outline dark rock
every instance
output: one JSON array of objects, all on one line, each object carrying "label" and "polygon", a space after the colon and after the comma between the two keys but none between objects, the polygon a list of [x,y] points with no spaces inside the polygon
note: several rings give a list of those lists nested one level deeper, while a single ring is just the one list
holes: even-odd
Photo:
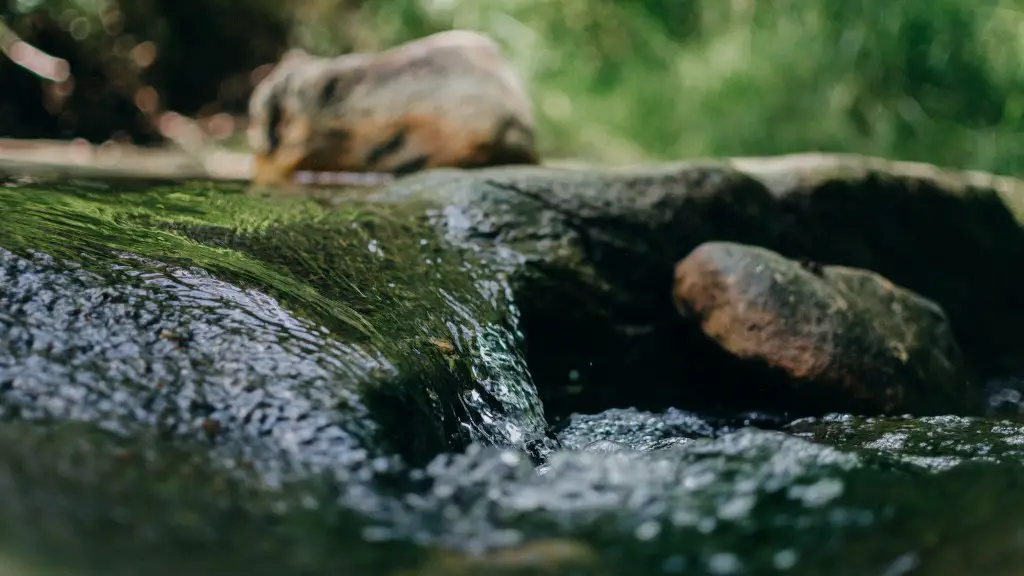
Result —
[{"label": "dark rock", "polygon": [[[680,313],[725,351],[754,368],[750,377],[737,379],[738,394],[749,388],[765,395],[764,388],[779,386],[767,393],[783,406],[790,402],[807,410],[886,414],[912,412],[917,414],[956,413],[979,408],[964,372],[961,355],[944,312],[938,305],[873,273],[857,269],[828,266],[809,271],[806,266],[762,248],[722,242],[703,243],[676,266],[673,296]],[[769,382],[776,379],[767,373],[781,373],[783,382]]]},{"label": "dark rock", "polygon": [[[677,320],[669,294],[675,264],[704,241],[728,241],[765,247],[793,259],[871,270],[937,303],[948,315],[968,369],[979,381],[1005,374],[1016,374],[1024,365],[1024,345],[1016,335],[1024,320],[1024,274],[1008,263],[1024,259],[1024,185],[1018,180],[852,156],[807,155],[803,156],[690,163],[617,170],[583,170],[555,168],[500,168],[472,171],[436,171],[402,180],[378,195],[377,200],[433,199],[446,207],[435,214],[449,241],[485,249],[510,251],[522,257],[511,278],[522,317],[528,361],[550,417],[597,412],[613,406],[660,410],[667,406],[713,407],[736,400],[722,397],[706,381],[724,378],[733,362]],[[690,383],[679,386],[681,373]]]},{"label": "dark rock", "polygon": [[[267,474],[268,483],[252,481],[252,469],[245,459],[226,458],[207,442],[170,441],[154,431],[126,435],[107,432],[82,422],[19,422],[0,422],[0,499],[5,511],[0,517],[0,561],[6,574],[85,574],[93,570],[117,576],[145,573],[166,576],[184,573],[213,576],[220,574],[349,574],[360,576],[379,574],[382,567],[415,568],[429,552],[410,542],[364,542],[362,532],[374,526],[367,521],[366,510],[384,511],[381,498],[358,489],[359,483],[337,483],[325,476],[311,475],[298,478]],[[292,456],[286,451],[265,450],[254,460],[286,462]],[[362,508],[338,504],[339,495],[345,500],[360,499]]]}]

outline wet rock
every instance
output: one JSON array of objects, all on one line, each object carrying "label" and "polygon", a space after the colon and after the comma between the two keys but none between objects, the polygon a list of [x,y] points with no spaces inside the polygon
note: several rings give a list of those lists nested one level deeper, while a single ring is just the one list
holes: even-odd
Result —
[{"label": "wet rock", "polygon": [[938,305],[871,272],[844,267],[812,265],[791,260],[763,248],[723,242],[711,242],[700,245],[676,266],[673,297],[682,316],[701,328],[704,334],[736,359],[751,366],[753,373],[740,384],[757,391],[776,384],[779,388],[759,394],[776,397],[777,405],[793,404],[814,412],[843,411],[872,414],[961,412],[979,407],[964,372],[960,351],[954,339],[946,315]]},{"label": "wet rock", "polygon": [[[40,566],[91,566],[110,574],[131,574],[148,565],[155,574],[291,573],[355,575],[473,573],[560,574],[574,568],[589,573],[720,573],[716,568],[735,565],[750,573],[822,574],[841,566],[849,574],[877,574],[908,553],[931,574],[1013,574],[1023,557],[1017,540],[1024,513],[1019,464],[984,460],[933,471],[902,463],[900,451],[877,450],[866,444],[876,424],[851,420],[842,425],[854,435],[864,425],[863,446],[842,446],[752,428],[644,454],[636,450],[604,455],[569,450],[552,457],[547,473],[539,476],[520,453],[473,445],[463,455],[439,457],[422,477],[426,487],[396,499],[372,522],[334,506],[338,485],[321,475],[271,486],[248,484],[240,472],[209,456],[202,444],[170,444],[145,436],[128,439],[80,425],[0,423],[0,501],[7,511],[0,519],[0,544]],[[937,432],[934,447],[975,444],[974,455],[983,455],[985,421],[974,419],[971,429],[919,420],[922,440]],[[803,434],[808,420],[791,430]],[[896,425],[915,426],[909,418]]]},{"label": "wet rock", "polygon": [[[507,301],[501,276],[483,259],[439,246],[429,229],[398,213],[326,213],[305,201],[275,207],[239,194],[225,197],[197,188],[191,197],[172,191],[122,195],[113,189],[80,195],[51,190],[5,189],[0,194],[13,215],[0,225],[0,397],[6,417],[33,421],[80,420],[129,435],[156,428],[172,438],[202,438],[225,453],[259,460],[256,467],[278,473],[324,469],[363,480],[398,454],[411,464],[475,441],[521,447],[546,442],[544,416],[518,347],[513,306]],[[263,449],[286,450],[290,461],[256,459]]]},{"label": "wet rock", "polygon": [[20,257],[0,248],[0,279],[4,351],[0,357],[0,395],[4,417],[30,421],[87,421],[113,432],[132,435],[156,429],[170,436],[209,440],[214,448],[233,449],[256,460],[256,466],[273,465],[255,457],[268,445],[289,450],[299,462],[320,467],[362,460],[369,455],[358,438],[372,438],[376,433],[354,388],[335,385],[346,369],[386,378],[395,368],[359,347],[330,340],[319,327],[292,315],[266,294],[240,289],[200,271],[167,267],[129,257],[105,277],[80,265],[62,263],[49,256]]},{"label": "wet rock", "polygon": [[826,443],[845,451],[858,452],[866,456],[884,456],[893,461],[907,464],[911,467],[938,472],[971,462],[986,462],[1017,465],[1024,464],[1024,426],[1017,422],[971,417],[948,416],[910,417],[858,417],[846,414],[833,414],[820,417],[801,418],[781,428],[788,433],[814,441]]},{"label": "wet rock", "polygon": [[357,53],[331,58],[318,58],[301,54],[284,61],[255,90],[251,98],[249,140],[255,154],[255,186],[288,186],[297,171],[336,172],[370,172],[406,174],[437,167],[473,167],[510,164],[535,164],[538,160],[534,146],[532,105],[518,77],[493,40],[476,32],[450,31],[434,34],[375,54]]},{"label": "wet rock", "polygon": [[[674,266],[698,245],[710,241],[726,241],[766,247],[788,258],[870,270],[937,303],[947,314],[969,373],[981,380],[1004,374],[1016,374],[1024,364],[1024,347],[1016,335],[1024,317],[1024,276],[1005,264],[1024,258],[1024,183],[1011,179],[852,156],[808,155],[788,157],[688,163],[615,170],[544,168],[495,168],[466,172],[442,170],[406,178],[376,196],[378,201],[405,202],[414,198],[442,203],[434,215],[449,241],[485,250],[502,250],[521,259],[511,279],[521,311],[529,363],[550,417],[561,417],[573,412],[596,413],[611,407],[633,406],[650,411],[672,406],[723,408],[743,398],[719,394],[713,382],[728,378],[735,361],[717,352],[702,335],[687,332],[669,297]],[[687,375],[688,385],[679,386],[679,374]]]}]

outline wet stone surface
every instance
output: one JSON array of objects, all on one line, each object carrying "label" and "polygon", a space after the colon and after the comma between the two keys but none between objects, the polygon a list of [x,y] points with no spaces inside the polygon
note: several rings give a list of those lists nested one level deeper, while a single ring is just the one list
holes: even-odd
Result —
[{"label": "wet stone surface", "polygon": [[981,411],[965,371],[962,355],[944,310],[938,305],[867,270],[794,261],[764,248],[725,242],[710,242],[700,245],[676,266],[673,296],[680,314],[730,355],[751,367],[750,376],[735,384],[739,395],[765,395],[762,406],[802,407],[803,412],[842,411],[887,414],[912,412],[919,415]]},{"label": "wet stone surface", "polygon": [[[536,171],[428,174],[380,193],[340,193],[328,202],[258,198],[197,183],[158,190],[30,184],[0,189],[0,504],[0,552],[31,573],[301,575],[579,574],[1011,575],[1024,563],[1024,462],[1018,373],[997,370],[1021,351],[1009,338],[1018,294],[1005,264],[1020,231],[1005,224],[1009,208],[941,181],[925,185],[904,175],[869,186],[847,173],[827,175],[829,187],[790,167],[788,179],[714,167],[665,167],[640,176]],[[811,245],[835,262],[881,267],[950,309],[950,323],[971,368],[986,381],[990,417],[830,414],[810,419],[763,410],[748,398],[729,398],[730,362],[703,346],[672,309],[671,288],[674,263],[710,237],[767,245],[792,258]],[[912,235],[920,252],[895,250],[872,212],[847,210],[858,186],[873,199],[900,197],[915,204]],[[949,274],[929,268],[943,256],[919,247],[939,240],[956,242],[978,261],[973,274]],[[811,233],[834,208],[857,221],[844,235]],[[979,208],[966,231],[937,225],[966,206]],[[982,342],[961,339],[994,327]]]},{"label": "wet stone surface", "polygon": [[52,257],[40,254],[25,259],[0,248],[0,303],[3,334],[0,346],[0,386],[4,418],[31,421],[82,421],[115,433],[132,434],[151,429],[170,436],[209,440],[215,447],[235,446],[237,457],[244,457],[255,440],[294,455],[295,463],[323,467],[363,466],[374,456],[364,440],[376,433],[366,407],[353,391],[336,383],[355,379],[352,369],[390,373],[395,370],[383,359],[329,338],[323,329],[292,315],[264,293],[241,289],[198,270],[177,269],[128,257],[122,269],[103,278],[78,266],[59,265]]},{"label": "wet stone surface", "polygon": [[[270,435],[301,452],[337,437],[337,422],[359,429],[363,442],[421,463],[437,453],[475,440],[510,446],[545,443],[543,413],[516,342],[516,313],[500,275],[492,274],[487,263],[437,246],[409,217],[399,213],[324,213],[308,202],[267,203],[197,187],[194,194],[103,191],[85,195],[40,191],[32,202],[19,190],[3,198],[14,210],[0,237],[7,240],[11,338],[17,338],[6,372],[22,375],[14,406],[26,412],[54,410],[54,390],[99,398],[125,395],[126,421],[115,424],[99,411],[88,418],[109,428],[142,420],[177,433],[185,429],[211,436]],[[54,255],[31,263],[28,256],[38,247]],[[333,454],[324,463],[345,461]]]},{"label": "wet stone surface", "polygon": [[893,460],[936,471],[946,470],[965,462],[976,461],[1009,464],[1024,463],[1024,426],[1010,421],[949,416],[886,418],[861,418],[848,415],[831,415],[823,418],[809,418],[797,420],[784,427],[787,432],[809,439],[828,443],[846,450],[860,450],[870,454],[881,454]]}]

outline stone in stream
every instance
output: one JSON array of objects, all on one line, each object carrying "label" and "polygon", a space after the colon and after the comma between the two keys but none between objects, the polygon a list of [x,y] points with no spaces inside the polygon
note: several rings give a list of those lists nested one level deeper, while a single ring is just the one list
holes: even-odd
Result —
[{"label": "stone in stream", "polygon": [[957,412],[980,404],[969,385],[958,346],[953,337],[946,314],[938,305],[867,270],[796,262],[763,248],[724,242],[711,242],[700,245],[676,266],[673,295],[679,312],[732,357],[752,369],[749,377],[736,379],[740,392],[767,398],[765,405],[800,406],[802,410],[885,414],[902,413],[929,414]]},{"label": "stone in stream", "polygon": [[532,105],[520,79],[494,40],[476,32],[457,30],[434,34],[376,53],[354,53],[326,59],[299,53],[286,59],[254,89],[250,103],[249,142],[255,153],[254,185],[288,187],[298,171],[406,174],[437,167],[465,167],[537,163]]},{"label": "stone in stream", "polygon": [[[615,405],[643,408],[718,406],[757,410],[757,399],[736,395],[727,387],[705,384],[729,379],[736,364],[701,334],[693,334],[674,310],[671,295],[674,266],[702,242],[725,241],[765,247],[789,258],[869,270],[938,304],[946,312],[974,387],[987,379],[1018,372],[1024,365],[1024,344],[1016,335],[1024,319],[1024,274],[1006,263],[1024,259],[1024,184],[1012,179],[853,156],[800,155],[774,158],[692,162],[623,169],[490,168],[471,171],[438,170],[409,177],[369,197],[379,203],[429,199],[444,206],[434,212],[448,241],[477,250],[501,250],[523,258],[510,279],[521,313],[528,363],[549,417],[599,411]],[[958,413],[977,412],[978,405],[956,406]],[[679,374],[692,383],[680,387]]]},{"label": "stone in stream", "polygon": [[[980,379],[1012,373],[1024,364],[1024,346],[1014,337],[1024,311],[1015,262],[1021,253],[1020,183],[854,158],[816,157],[678,164],[621,171],[533,168],[430,171],[374,192],[341,191],[331,199],[260,198],[204,184],[139,189],[40,182],[0,187],[0,507],[0,551],[58,566],[132,575],[145,565],[162,574],[415,574],[456,565],[518,569],[515,550],[545,550],[543,542],[568,542],[611,574],[739,571],[820,575],[839,565],[853,574],[879,574],[908,553],[934,574],[960,552],[956,573],[1006,574],[1024,559],[1016,540],[1024,515],[1019,459],[989,462],[974,432],[1005,424],[979,419],[944,436],[976,457],[936,475],[881,450],[762,430],[715,425],[718,408],[752,409],[749,397],[721,394],[731,365],[675,313],[670,295],[674,264],[710,240],[760,245],[782,255],[871,270],[935,302],[946,311],[968,369]],[[547,427],[581,412],[563,435],[564,450]],[[600,454],[579,449],[605,439],[628,448]],[[612,406],[634,406],[637,414],[596,414]],[[550,563],[572,562],[554,547]]]},{"label": "stone in stream", "polygon": [[0,230],[0,317],[5,341],[0,353],[0,386],[5,414],[25,420],[79,420],[128,434],[155,428],[172,437],[206,439],[240,458],[256,459],[263,447],[291,452],[296,465],[342,469],[399,453],[409,462],[425,462],[435,454],[476,441],[525,448],[531,443],[545,444],[545,420],[517,344],[514,304],[508,301],[501,273],[487,258],[443,247],[417,218],[421,211],[345,210],[327,213],[308,202],[276,204],[195,186],[187,193],[179,189],[134,193],[110,190],[79,194],[37,189],[0,190],[6,212]]}]

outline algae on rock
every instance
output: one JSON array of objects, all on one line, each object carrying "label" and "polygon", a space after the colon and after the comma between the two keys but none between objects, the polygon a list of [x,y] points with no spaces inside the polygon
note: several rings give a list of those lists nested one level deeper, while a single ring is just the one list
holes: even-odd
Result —
[{"label": "algae on rock", "polygon": [[[444,247],[420,220],[421,207],[353,206],[328,212],[309,202],[269,202],[195,185],[188,189],[72,192],[30,187],[0,190],[4,214],[0,231],[4,268],[3,294],[8,345],[4,353],[5,406],[28,416],[85,418],[114,428],[158,424],[163,403],[179,411],[170,432],[267,435],[303,451],[344,427],[360,432],[370,452],[400,453],[412,462],[423,462],[438,452],[457,449],[474,440],[519,447],[544,440],[544,417],[518,349],[515,308],[487,257]],[[49,400],[57,392],[71,396],[62,409]],[[89,415],[103,406],[119,414]],[[74,364],[77,372],[69,385],[66,368]]]}]

